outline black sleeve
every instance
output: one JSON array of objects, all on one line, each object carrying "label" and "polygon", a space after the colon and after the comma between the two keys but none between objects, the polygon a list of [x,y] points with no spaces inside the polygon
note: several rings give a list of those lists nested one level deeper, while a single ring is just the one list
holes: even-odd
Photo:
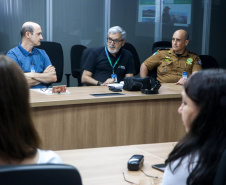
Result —
[{"label": "black sleeve", "polygon": [[83,69],[91,72],[94,73],[96,66],[96,59],[97,61],[95,51],[92,50],[89,54],[83,66]]}]

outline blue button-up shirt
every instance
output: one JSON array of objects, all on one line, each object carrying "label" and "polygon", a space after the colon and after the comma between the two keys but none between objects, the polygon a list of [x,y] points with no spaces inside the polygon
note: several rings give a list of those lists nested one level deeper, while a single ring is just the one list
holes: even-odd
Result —
[{"label": "blue button-up shirt", "polygon": [[[32,53],[30,53],[24,49],[21,45],[21,43],[19,43],[19,45],[9,51],[8,50],[7,56],[8,56],[14,60],[21,68],[25,73],[27,72],[31,72],[31,66],[35,66],[34,67],[36,73],[41,73],[50,65],[52,65],[50,60],[48,56],[44,50],[38,49],[34,47],[32,51]],[[31,88],[41,88],[47,84],[41,83],[38,85]]]}]

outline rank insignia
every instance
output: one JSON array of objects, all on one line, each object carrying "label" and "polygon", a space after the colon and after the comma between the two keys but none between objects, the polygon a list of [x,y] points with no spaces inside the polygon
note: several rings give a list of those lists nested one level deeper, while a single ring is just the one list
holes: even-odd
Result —
[{"label": "rank insignia", "polygon": [[192,65],[193,59],[192,58],[188,58],[186,63],[190,65]]},{"label": "rank insignia", "polygon": [[200,60],[199,56],[197,62],[200,64],[198,65],[202,65],[201,58]]},{"label": "rank insignia", "polygon": [[156,52],[152,55],[154,56],[158,53]]},{"label": "rank insignia", "polygon": [[169,56],[165,56],[165,58],[169,59],[170,57]]}]

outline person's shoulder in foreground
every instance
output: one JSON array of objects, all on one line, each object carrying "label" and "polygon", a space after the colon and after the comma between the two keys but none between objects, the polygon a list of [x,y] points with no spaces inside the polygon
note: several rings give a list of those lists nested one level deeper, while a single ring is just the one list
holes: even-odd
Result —
[{"label": "person's shoulder in foreground", "polygon": [[15,165],[24,164],[47,163],[60,163],[62,162],[58,155],[51,151],[43,151],[39,150],[41,143],[41,141],[37,131],[33,123],[31,112],[31,108],[29,102],[29,87],[24,74],[20,67],[10,58],[6,56],[0,55],[0,111],[0,136],[0,165],[15,164]]},{"label": "person's shoulder in foreground", "polygon": [[167,166],[164,173],[163,181],[163,185],[186,184],[192,185],[201,184],[199,185],[213,184],[216,172],[222,155],[226,148],[226,113],[225,115],[226,107],[226,70],[222,69],[211,69],[207,70],[201,70],[191,75],[184,84],[184,87],[182,93],[182,103],[177,112],[181,115],[183,124],[187,133],[177,144],[169,155],[166,161]]},{"label": "person's shoulder in foreground", "polygon": [[38,149],[39,159],[38,157],[38,162],[37,162],[38,164],[45,163],[62,163],[62,161],[60,157],[54,152],[50,150],[42,150]]}]

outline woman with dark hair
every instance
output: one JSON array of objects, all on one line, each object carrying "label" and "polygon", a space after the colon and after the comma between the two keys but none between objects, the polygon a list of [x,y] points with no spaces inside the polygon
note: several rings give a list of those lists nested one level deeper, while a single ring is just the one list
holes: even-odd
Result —
[{"label": "woman with dark hair", "polygon": [[184,89],[182,93],[182,103],[178,110],[179,114],[181,114],[183,123],[187,132],[186,136],[177,144],[166,160],[166,167],[162,185],[207,185],[213,184],[214,178],[221,155],[226,148],[226,70],[220,69],[215,70],[206,70],[200,71],[194,74],[188,79],[184,85]]},{"label": "woman with dark hair", "polygon": [[21,164],[44,163],[61,163],[62,161],[58,155],[51,151],[46,151],[38,149],[40,146],[40,139],[36,130],[33,124],[31,116],[31,112],[29,104],[29,88],[25,76],[22,71],[19,67],[13,60],[6,56],[0,55],[0,164]]}]

